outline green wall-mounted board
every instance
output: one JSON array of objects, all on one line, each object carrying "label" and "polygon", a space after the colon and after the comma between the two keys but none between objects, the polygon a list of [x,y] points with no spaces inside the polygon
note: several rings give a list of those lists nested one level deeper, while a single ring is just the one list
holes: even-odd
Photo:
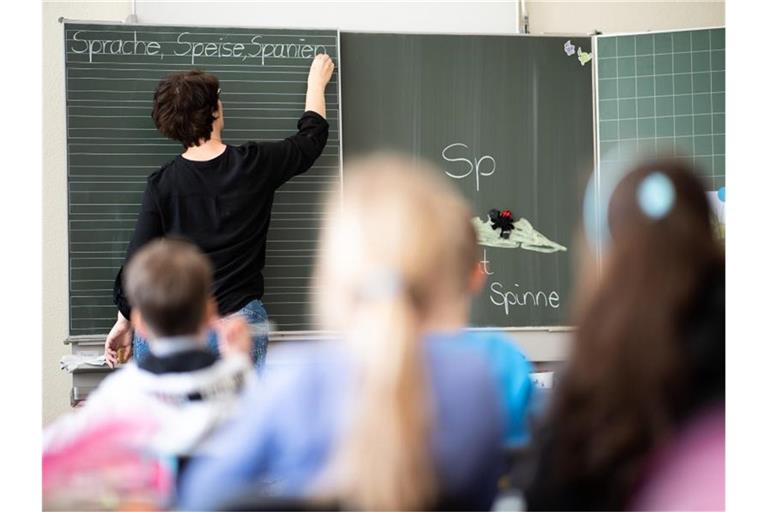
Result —
[{"label": "green wall-mounted board", "polygon": [[725,28],[707,29],[613,36],[598,36],[596,53],[598,134],[600,162],[611,162],[632,158],[638,151],[649,152],[656,150],[673,151],[678,155],[690,158],[708,190],[715,191],[725,186]]},{"label": "green wall-mounted board", "polygon": [[479,327],[538,327],[570,325],[569,306],[574,276],[572,270],[575,236],[579,221],[584,187],[593,167],[593,129],[592,62],[581,63],[577,54],[591,53],[590,37],[495,36],[341,33],[344,148],[345,162],[368,151],[391,149],[429,159],[461,189],[481,222],[490,208],[511,208],[514,217],[528,220],[513,235],[529,241],[533,230],[554,242],[546,247],[506,244],[481,224],[488,283],[473,303],[472,325]]},{"label": "green wall-mounted board", "polygon": [[[154,89],[159,80],[171,72],[199,68],[219,76],[225,108],[224,141],[235,145],[251,140],[277,140],[295,133],[296,123],[304,109],[307,73],[314,54],[324,52],[338,60],[338,35],[336,31],[162,26],[83,23],[64,23],[67,121],[70,335],[106,334],[115,320],[116,309],[112,303],[112,284],[124,257],[147,176],[183,151],[180,145],[159,135],[150,117]],[[310,284],[321,198],[326,190],[340,181],[339,86],[335,76],[326,93],[330,134],[326,149],[310,171],[286,184],[276,193],[267,247],[264,301],[272,321],[283,331],[306,330],[313,327],[309,301],[312,292]]]}]

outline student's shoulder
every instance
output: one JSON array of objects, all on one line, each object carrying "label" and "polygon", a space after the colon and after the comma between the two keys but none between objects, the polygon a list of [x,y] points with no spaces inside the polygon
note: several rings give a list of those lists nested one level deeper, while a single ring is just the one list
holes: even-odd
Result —
[{"label": "student's shoulder", "polygon": [[480,351],[475,348],[459,342],[451,338],[442,338],[430,337],[427,342],[426,353],[427,363],[433,378],[439,381],[445,377],[453,383],[477,381],[487,379],[491,372],[491,367],[488,358]]},{"label": "student's shoulder", "polygon": [[446,419],[453,418],[467,428],[471,425],[477,425],[478,421],[498,426],[502,421],[499,403],[499,392],[494,380],[494,372],[490,361],[479,350],[446,340],[440,343],[430,339],[428,346],[426,363],[430,386],[437,406],[437,414]]},{"label": "student's shoulder", "polygon": [[503,358],[511,358],[527,362],[526,356],[513,339],[500,333],[487,331],[470,331],[466,330],[456,334],[443,336],[439,335],[431,336],[429,342],[437,350],[444,352],[464,352],[468,351]]},{"label": "student's shoulder", "polygon": [[220,388],[234,394],[238,394],[249,387],[255,377],[251,360],[248,355],[234,355],[232,356],[220,358],[211,366],[190,374],[191,378],[196,379],[201,383],[208,383],[213,388]]},{"label": "student's shoulder", "polygon": [[294,343],[290,346],[277,348],[270,353],[272,364],[268,366],[265,372],[265,380],[292,388],[303,388],[326,389],[352,370],[353,364],[350,355],[339,342],[316,342],[311,344]]},{"label": "student's shoulder", "polygon": [[88,397],[80,407],[58,418],[43,430],[43,445],[45,450],[55,450],[81,438],[82,435],[92,437],[106,426],[111,430],[115,427],[137,426],[142,425],[153,428],[153,410],[147,405],[140,392],[136,390],[135,369],[131,363],[110,373]]},{"label": "student's shoulder", "polygon": [[202,362],[200,367],[193,370],[177,373],[164,374],[164,377],[179,375],[195,379],[202,380],[214,381],[218,378],[226,378],[230,376],[246,373],[250,373],[253,368],[250,357],[246,354],[240,353],[234,354],[230,354],[224,357],[219,357],[215,356],[207,350],[194,351],[189,353],[189,357],[195,357]]},{"label": "student's shoulder", "polygon": [[[182,399],[191,395],[202,395],[208,400],[229,399],[242,393],[249,385],[253,377],[252,363],[247,355],[232,355],[227,357],[219,358],[207,366],[189,371],[158,373],[135,367],[134,374],[123,380],[132,384],[136,388],[136,392],[154,396],[174,397]],[[190,353],[191,358],[195,353]]]},{"label": "student's shoulder", "polygon": [[139,385],[142,379],[141,372],[134,363],[130,362],[114,370],[100,382],[97,388],[90,393],[84,405],[85,409],[92,410],[90,411],[105,409],[116,411],[130,409],[143,400]]},{"label": "student's shoulder", "polygon": [[349,356],[340,342],[333,342],[293,343],[271,349],[270,354],[271,363],[266,367],[264,378],[267,383],[283,387],[323,387],[350,369],[351,363]]},{"label": "student's shoulder", "polygon": [[259,379],[249,386],[242,402],[248,404],[244,416],[251,419],[245,421],[262,421],[265,416],[269,417],[271,422],[282,425],[287,429],[292,430],[291,422],[310,421],[316,423],[329,421],[328,413],[339,409],[347,391],[351,367],[350,361],[343,351],[333,347],[309,347],[293,346],[270,349],[270,360]]},{"label": "student's shoulder", "polygon": [[522,365],[529,365],[529,361],[522,350],[514,339],[501,333],[484,331],[467,331],[457,339],[457,344],[472,349],[482,351],[493,359]]}]

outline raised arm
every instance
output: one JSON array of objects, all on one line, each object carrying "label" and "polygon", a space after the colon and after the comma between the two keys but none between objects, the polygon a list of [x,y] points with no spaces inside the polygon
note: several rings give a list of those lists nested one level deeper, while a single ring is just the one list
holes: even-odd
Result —
[{"label": "raised arm", "polygon": [[327,54],[320,54],[315,57],[311,66],[308,78],[308,83],[305,106],[305,110],[315,112],[326,119],[325,88],[331,77],[335,67],[333,62]]},{"label": "raised arm", "polygon": [[308,170],[320,156],[326,144],[329,133],[329,125],[326,119],[325,89],[333,73],[334,65],[331,59],[326,54],[315,56],[308,75],[305,110],[298,122],[298,132],[282,141],[260,143],[260,149],[262,161],[270,173],[273,187],[277,188],[295,176]]}]

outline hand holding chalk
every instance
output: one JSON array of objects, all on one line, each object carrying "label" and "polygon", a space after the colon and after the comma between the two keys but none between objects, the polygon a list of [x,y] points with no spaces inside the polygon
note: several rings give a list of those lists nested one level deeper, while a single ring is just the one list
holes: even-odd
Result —
[{"label": "hand holding chalk", "polygon": [[306,97],[305,110],[315,112],[325,118],[326,117],[325,88],[331,77],[335,66],[331,58],[326,54],[317,54],[314,59],[311,66],[308,78],[308,85]]},{"label": "hand holding chalk", "polygon": [[335,66],[331,58],[326,54],[317,54],[314,59],[311,66],[308,78],[308,87],[311,89],[317,89],[324,90],[331,77],[334,70]]}]

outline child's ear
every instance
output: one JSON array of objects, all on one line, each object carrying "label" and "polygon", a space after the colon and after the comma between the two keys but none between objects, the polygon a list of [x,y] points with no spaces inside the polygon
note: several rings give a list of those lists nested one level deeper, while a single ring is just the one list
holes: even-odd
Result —
[{"label": "child's ear", "polygon": [[477,295],[481,291],[485,284],[486,280],[486,274],[481,263],[477,262],[474,267],[469,280],[469,292],[473,295]]}]

